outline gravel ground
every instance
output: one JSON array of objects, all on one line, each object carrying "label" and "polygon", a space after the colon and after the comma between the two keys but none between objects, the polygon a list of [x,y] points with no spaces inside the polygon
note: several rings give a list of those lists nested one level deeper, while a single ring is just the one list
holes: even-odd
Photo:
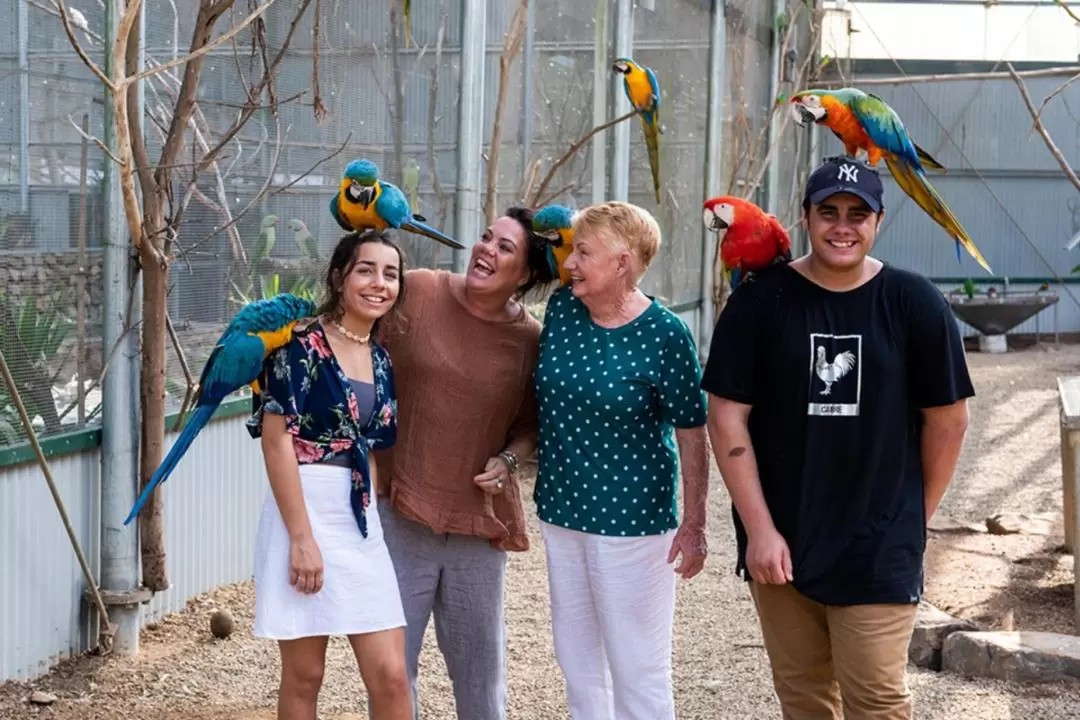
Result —
[{"label": "gravel ground", "polygon": [[[0,686],[0,718],[54,718],[64,720],[219,720],[273,720],[277,663],[275,645],[251,637],[253,588],[246,583],[220,588],[143,632],[143,651],[137,659],[84,657],[67,663],[32,684]],[[980,397],[973,407],[973,426],[956,482],[942,511],[963,520],[979,520],[996,511],[1061,512],[1060,473],[1057,455],[1055,376],[1080,369],[1080,347],[1063,347],[1061,351],[1032,349],[1003,356],[969,355]],[[676,619],[675,682],[680,719],[774,718],[779,716],[757,623],[746,588],[733,575],[733,535],[726,492],[714,470],[710,518],[711,560],[702,575],[680,586]],[[1060,599],[1033,591],[1047,584],[1072,581],[1049,572],[987,574],[979,559],[990,554],[992,567],[1007,570],[1018,563],[992,555],[1051,556],[1060,538],[1014,536],[999,539],[980,535],[962,538],[933,536],[927,590],[939,604],[982,603],[973,616],[1001,608],[999,597],[1006,596],[1020,626],[1028,616],[1052,625],[1060,623]],[[564,690],[552,653],[543,552],[533,519],[534,550],[512,556],[508,577],[507,610],[509,634],[510,718],[516,720],[566,719]],[[1080,701],[1080,686],[1006,684],[911,670],[918,718],[1049,719],[1075,717]],[[336,637],[332,642],[319,716],[337,720],[366,718],[363,690],[346,642]],[[421,700],[427,720],[455,719],[449,683],[430,628],[422,662]],[[215,640],[208,631],[208,617],[214,608],[228,608],[237,622],[236,632],[227,640]],[[31,707],[25,700],[35,688],[55,694],[60,699],[49,707]]]}]

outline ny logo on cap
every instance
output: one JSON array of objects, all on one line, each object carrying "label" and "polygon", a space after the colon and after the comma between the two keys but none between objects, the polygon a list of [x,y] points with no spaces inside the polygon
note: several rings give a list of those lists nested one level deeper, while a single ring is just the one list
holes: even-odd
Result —
[{"label": "ny logo on cap", "polygon": [[844,164],[839,167],[838,180],[854,183],[858,183],[858,169],[856,166],[849,164]]}]

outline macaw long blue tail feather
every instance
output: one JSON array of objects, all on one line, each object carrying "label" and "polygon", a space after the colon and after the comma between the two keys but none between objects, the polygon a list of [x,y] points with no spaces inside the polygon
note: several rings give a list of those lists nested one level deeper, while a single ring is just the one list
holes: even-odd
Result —
[{"label": "macaw long blue tail feather", "polygon": [[430,227],[425,224],[415,220],[402,222],[401,229],[427,237],[449,247],[456,249],[464,249],[464,245],[435,229]]},{"label": "macaw long blue tail feather", "polygon": [[137,516],[155,488],[166,480],[201,430],[209,421],[217,408],[217,404],[200,406],[193,412],[183,430],[171,448],[169,452],[138,498],[124,524],[128,524]]}]

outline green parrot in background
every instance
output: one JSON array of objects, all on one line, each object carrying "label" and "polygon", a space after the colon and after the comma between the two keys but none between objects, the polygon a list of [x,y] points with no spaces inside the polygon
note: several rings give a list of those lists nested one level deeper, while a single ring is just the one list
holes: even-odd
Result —
[{"label": "green parrot in background", "polygon": [[313,260],[319,260],[319,252],[317,242],[313,235],[310,232],[303,221],[294,218],[287,222],[287,227],[294,232],[294,242],[304,256]]},{"label": "green parrot in background", "polygon": [[420,168],[418,163],[412,158],[410,158],[403,169],[402,174],[402,181],[403,189],[408,199],[411,211],[415,214],[419,213],[419,204],[418,195],[420,179]]},{"label": "green parrot in background", "polygon": [[276,242],[276,227],[279,221],[275,214],[269,214],[263,217],[260,226],[260,231],[253,254],[252,261],[257,263],[268,259]]}]

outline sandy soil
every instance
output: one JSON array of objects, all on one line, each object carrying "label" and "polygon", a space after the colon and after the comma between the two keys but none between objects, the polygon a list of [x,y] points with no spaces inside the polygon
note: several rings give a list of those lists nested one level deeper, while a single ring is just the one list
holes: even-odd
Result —
[{"label": "sandy soil", "polygon": [[[135,659],[84,657],[68,662],[34,683],[0,685],[0,718],[55,718],[59,720],[273,720],[278,656],[273,644],[251,638],[253,591],[246,583],[218,589],[143,632],[143,653]],[[1080,370],[1080,346],[1056,350],[1030,349],[1001,356],[969,355],[979,396],[973,405],[973,425],[956,481],[942,508],[942,517],[976,523],[999,511],[1061,514],[1055,377]],[[733,575],[733,536],[726,492],[714,471],[710,517],[711,558],[704,574],[679,589],[675,650],[676,698],[681,720],[779,717],[756,619],[745,587]],[[1071,573],[1059,548],[1063,541],[1059,522],[1050,536],[933,533],[927,565],[929,600],[956,613],[994,625],[1011,609],[1016,628],[1070,630]],[[511,558],[507,597],[511,720],[568,718],[562,682],[552,654],[544,557],[533,522],[534,550]],[[949,675],[911,671],[919,718],[1072,718],[1080,700],[1080,686],[1025,685],[967,680]],[[345,641],[333,639],[319,717],[358,720],[366,718],[364,691]],[[426,720],[451,720],[455,717],[449,683],[430,628],[422,663],[421,700]],[[213,608],[227,608],[235,617],[237,629],[228,640],[213,639],[207,625]],[[25,699],[37,688],[60,698],[49,707],[30,706]]]}]

